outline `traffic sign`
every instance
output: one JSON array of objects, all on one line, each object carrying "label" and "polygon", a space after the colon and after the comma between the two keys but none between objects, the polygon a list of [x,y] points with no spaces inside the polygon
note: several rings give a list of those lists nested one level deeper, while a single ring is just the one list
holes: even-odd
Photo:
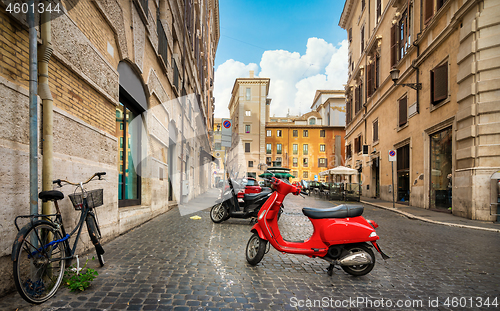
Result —
[{"label": "traffic sign", "polygon": [[221,146],[226,147],[231,147],[232,135],[232,120],[230,119],[222,119],[222,126],[223,124],[221,131]]},{"label": "traffic sign", "polygon": [[223,123],[224,128],[229,129],[231,126],[231,120],[225,120]]},{"label": "traffic sign", "polygon": [[389,162],[392,162],[396,161],[396,150],[389,150]]}]

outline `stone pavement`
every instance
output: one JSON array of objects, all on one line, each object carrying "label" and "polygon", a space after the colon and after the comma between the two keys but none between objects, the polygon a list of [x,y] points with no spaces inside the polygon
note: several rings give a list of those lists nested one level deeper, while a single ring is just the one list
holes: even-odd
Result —
[{"label": "stone pavement", "polygon": [[[320,259],[280,253],[271,248],[256,267],[249,266],[245,259],[246,244],[251,235],[249,220],[230,219],[218,225],[211,222],[208,209],[194,213],[202,218],[198,220],[190,219],[191,214],[183,216],[176,208],[113,240],[104,244],[106,265],[100,268],[96,262],[88,263],[100,273],[89,288],[81,293],[72,293],[62,286],[52,299],[40,306],[28,305],[16,292],[0,299],[0,310],[60,311],[71,310],[277,310],[499,310],[490,303],[500,300],[500,251],[499,233],[439,225],[413,220],[388,210],[365,205],[364,218],[375,220],[379,225],[377,232],[381,239],[378,244],[391,258],[385,261],[377,254],[375,268],[365,277],[353,277],[338,269],[331,278],[325,273],[328,263]],[[328,207],[333,203],[313,197],[302,198],[290,195],[284,201],[285,211],[280,220],[280,229],[285,238],[291,240],[307,238],[313,231],[310,221],[300,212],[303,206]],[[452,302],[460,301],[464,307],[453,307]]]},{"label": "stone pavement", "polygon": [[466,218],[456,216],[446,212],[442,212],[425,209],[408,205],[395,203],[395,208],[393,208],[393,203],[391,202],[365,197],[361,197],[361,203],[367,204],[402,214],[410,218],[437,224],[466,228],[496,232],[500,232],[500,223],[466,219]]}]

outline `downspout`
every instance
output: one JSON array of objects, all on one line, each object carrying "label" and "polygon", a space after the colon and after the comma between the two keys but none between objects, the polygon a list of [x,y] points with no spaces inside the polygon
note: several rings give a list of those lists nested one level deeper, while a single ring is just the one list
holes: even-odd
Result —
[{"label": "downspout", "polygon": [[[35,27],[35,16],[33,10],[28,10],[27,15],[27,20],[29,28],[29,134],[30,132],[29,163],[30,191],[30,214],[33,215],[38,214],[38,115],[37,84],[37,31]],[[34,0],[28,0],[28,7],[34,6]]]},{"label": "downspout", "polygon": [[[53,51],[51,40],[51,16],[50,12],[46,10],[41,15],[41,34],[42,44],[38,54],[39,69],[39,95],[42,99],[43,115],[43,146],[42,151],[43,155],[42,180],[42,191],[48,191],[52,189],[53,171],[53,99],[49,87],[49,61]],[[43,202],[42,211],[45,214],[52,214],[52,204],[49,202]]]}]

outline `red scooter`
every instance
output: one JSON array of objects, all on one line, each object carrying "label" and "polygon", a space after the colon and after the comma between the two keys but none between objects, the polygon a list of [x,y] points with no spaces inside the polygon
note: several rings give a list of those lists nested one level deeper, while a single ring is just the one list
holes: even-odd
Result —
[{"label": "red scooter", "polygon": [[383,259],[389,259],[387,255],[383,253],[376,242],[379,238],[375,230],[378,224],[361,216],[363,212],[363,206],[343,205],[325,209],[306,207],[302,209],[304,215],[308,217],[312,223],[314,228],[313,236],[304,241],[287,241],[281,236],[277,221],[277,215],[285,197],[290,193],[303,196],[297,187],[272,176],[271,182],[275,191],[264,204],[258,213],[258,221],[250,231],[254,233],[248,242],[246,250],[246,257],[249,264],[256,265],[261,261],[266,251],[268,240],[274,248],[282,253],[301,254],[314,258],[319,257],[329,262],[328,275],[332,275],[334,266],[338,265],[346,272],[355,276],[365,275],[371,271],[375,264],[375,258],[372,246],[380,253]]}]

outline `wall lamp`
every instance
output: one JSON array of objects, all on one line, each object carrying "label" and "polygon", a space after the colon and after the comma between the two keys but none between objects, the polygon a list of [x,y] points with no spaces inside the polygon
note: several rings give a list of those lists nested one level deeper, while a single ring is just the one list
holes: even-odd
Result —
[{"label": "wall lamp", "polygon": [[393,80],[394,84],[394,85],[407,86],[415,90],[420,90],[422,89],[422,85],[421,83],[417,83],[399,84],[396,82],[399,80],[399,76],[400,70],[396,68],[392,68],[390,71],[391,79]]}]

